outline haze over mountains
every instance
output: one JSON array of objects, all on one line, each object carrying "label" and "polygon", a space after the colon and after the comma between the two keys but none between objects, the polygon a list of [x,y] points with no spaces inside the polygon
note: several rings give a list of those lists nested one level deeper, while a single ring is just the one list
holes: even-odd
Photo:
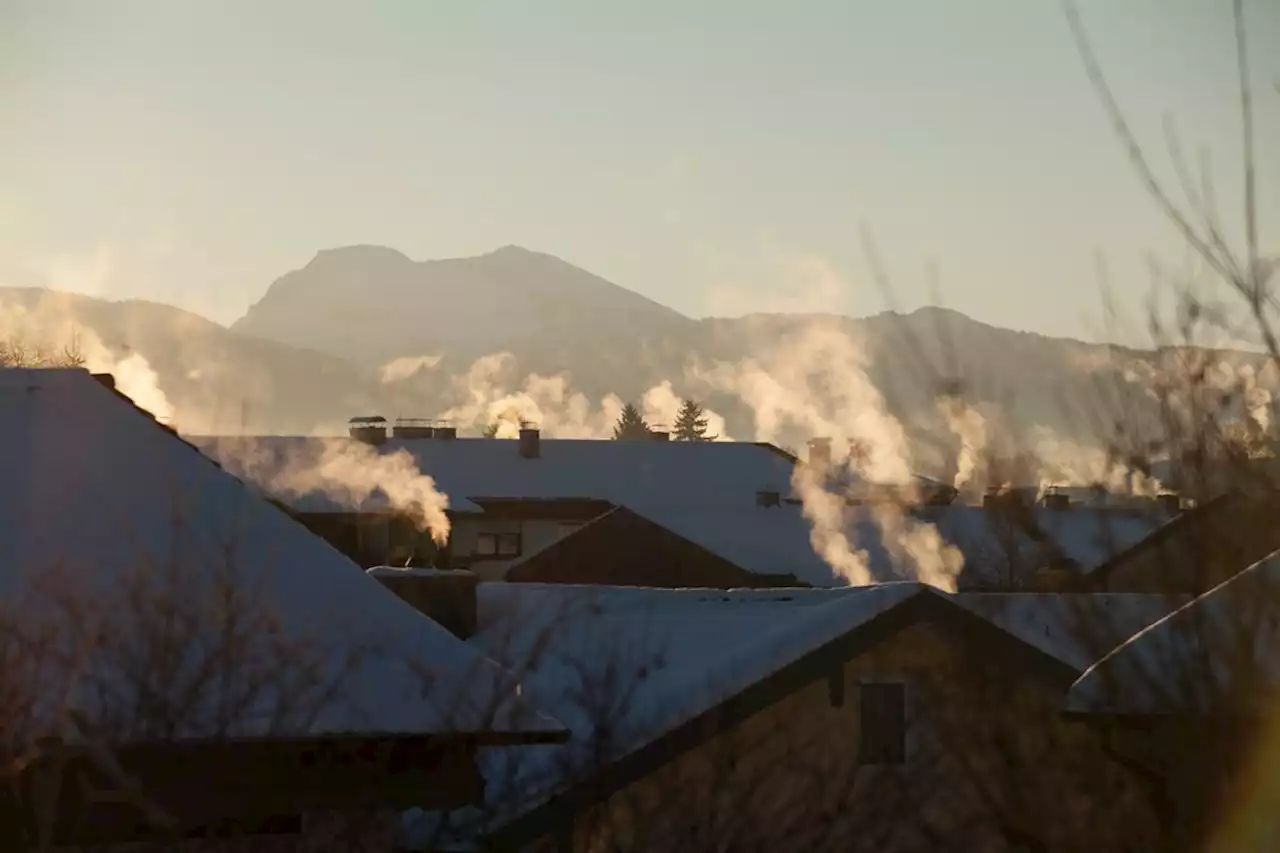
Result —
[{"label": "haze over mountains", "polygon": [[[727,432],[738,439],[760,436],[759,404],[770,389],[760,373],[828,371],[805,385],[820,410],[824,392],[842,398],[846,416],[864,392],[833,387],[863,369],[916,439],[943,434],[935,397],[945,381],[961,379],[968,397],[999,409],[1016,430],[1046,427],[1059,437],[1096,443],[1100,397],[1108,400],[1104,421],[1114,414],[1117,394],[1142,409],[1142,394],[1124,393],[1134,363],[1149,361],[1150,353],[996,328],[941,307],[858,319],[820,315],[758,315],[695,320],[554,257],[511,246],[477,257],[416,262],[397,251],[371,245],[322,250],[304,268],[283,274],[230,330],[169,305],[132,301],[112,302],[33,289],[0,289],[1,332],[54,340],[72,327],[88,329],[115,353],[140,352],[155,370],[180,428],[192,432],[337,431],[354,414],[433,417],[449,415],[465,430],[492,417],[495,403],[524,389],[543,406],[563,409],[543,426],[569,434],[602,433],[610,416],[608,394],[623,400],[669,397],[692,395],[724,417]],[[774,437],[802,441],[799,432]],[[815,343],[814,329],[828,336]]]}]

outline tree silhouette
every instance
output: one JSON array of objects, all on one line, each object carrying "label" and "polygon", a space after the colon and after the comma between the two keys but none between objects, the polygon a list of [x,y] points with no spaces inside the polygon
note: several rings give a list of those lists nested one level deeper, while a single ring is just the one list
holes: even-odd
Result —
[{"label": "tree silhouette", "polygon": [[674,425],[673,438],[682,441],[713,441],[717,436],[707,436],[708,421],[702,408],[693,400],[686,399],[682,403]]},{"label": "tree silhouette", "polygon": [[614,440],[631,440],[648,438],[650,430],[638,409],[632,404],[628,402],[622,411],[614,428]]}]

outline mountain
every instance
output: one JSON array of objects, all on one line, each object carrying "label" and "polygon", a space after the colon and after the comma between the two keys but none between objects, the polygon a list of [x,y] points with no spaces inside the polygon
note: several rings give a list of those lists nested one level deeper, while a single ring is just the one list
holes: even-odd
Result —
[{"label": "mountain", "polygon": [[478,257],[415,262],[395,250],[370,246],[355,246],[319,252],[307,266],[278,278],[231,330],[301,347],[314,347],[370,368],[397,357],[445,355],[449,365],[464,366],[480,356],[505,351],[514,353],[524,371],[551,374],[572,369],[577,384],[596,393],[636,393],[626,378],[638,360],[659,364],[679,358],[698,342],[699,326],[695,320],[554,257],[510,245]]},{"label": "mountain", "polygon": [[[937,406],[938,391],[957,384],[1019,434],[1039,425],[1086,446],[1156,416],[1155,405],[1125,377],[1147,369],[1168,355],[997,328],[942,307],[856,318],[823,315],[754,315],[695,320],[554,257],[511,246],[473,258],[416,262],[389,248],[356,246],[319,252],[307,266],[280,277],[230,330],[178,309],[146,302],[113,302],[31,289],[0,290],[0,338],[8,325],[58,343],[74,325],[92,330],[117,359],[135,351],[147,358],[186,431],[335,431],[355,413],[435,417],[452,408],[470,406],[471,419],[450,415],[465,429],[488,417],[493,403],[525,388],[530,374],[566,379],[534,382],[538,405],[561,410],[560,425],[572,421],[579,434],[600,434],[600,401],[607,393],[638,402],[645,391],[668,380],[675,395],[693,397],[723,416],[730,436],[755,436],[753,413],[742,398],[747,367],[758,361],[777,372],[769,357],[815,330],[829,330],[858,343],[862,367],[840,360],[840,353],[808,352],[809,367],[835,364],[825,385],[844,383],[865,371],[914,440],[924,473],[938,473],[955,455],[955,436],[947,429]],[[379,370],[398,359],[409,367],[401,372]],[[812,395],[830,395],[832,387],[814,387]],[[802,442],[801,429],[782,441]],[[510,353],[504,362],[482,357]],[[767,393],[756,375],[754,392]]]}]

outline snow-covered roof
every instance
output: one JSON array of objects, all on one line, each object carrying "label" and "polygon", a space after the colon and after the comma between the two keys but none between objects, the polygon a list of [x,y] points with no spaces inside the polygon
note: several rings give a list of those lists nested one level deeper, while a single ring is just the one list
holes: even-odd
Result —
[{"label": "snow-covered roof", "polygon": [[[533,710],[514,695],[510,674],[404,602],[338,552],[85,371],[2,369],[0,377],[0,593],[11,616],[30,629],[51,628],[62,652],[74,652],[75,675],[56,676],[91,719],[107,724],[110,711],[91,697],[89,684],[117,691],[125,703],[143,675],[162,693],[197,688],[176,735],[204,737],[224,722],[232,735],[505,733],[562,731],[558,722]],[[142,670],[137,658],[159,624],[183,626],[173,637],[185,653],[163,671]],[[201,683],[195,671],[227,649],[222,640],[231,614],[245,625],[240,658],[229,664],[230,686],[210,677]],[[245,711],[232,720],[214,720],[219,702],[229,698],[214,685],[237,691]],[[330,688],[335,698],[323,703],[317,696]],[[266,687],[252,688],[247,682],[261,678]]]},{"label": "snow-covered roof", "polygon": [[[760,573],[794,574],[799,579],[818,586],[840,582],[810,544],[810,525],[797,505],[784,503],[776,507],[739,506],[687,508],[661,504],[628,503],[628,508],[747,570]],[[921,520],[936,524],[944,541],[959,548],[966,559],[962,584],[1007,582],[1012,568],[1024,579],[1027,573],[1047,563],[1050,550],[1013,529],[1001,516],[979,506],[953,505],[917,508],[912,513]],[[1161,521],[1157,514],[1146,515],[1105,509],[1075,508],[1064,510],[1037,508],[1031,510],[1035,523],[1052,544],[1087,572],[1148,535]],[[852,547],[865,550],[873,577],[884,580],[903,576],[883,544],[881,532],[868,508],[854,505],[846,510],[846,532]]]},{"label": "snow-covered roof", "polygon": [[1272,698],[1252,691],[1272,694],[1280,685],[1280,552],[1277,552],[1181,607],[1128,640],[1088,669],[1070,689],[1067,704],[1070,711],[1110,714],[1147,714],[1210,713],[1228,708],[1228,703]]},{"label": "snow-covered roof", "polygon": [[[526,746],[482,751],[481,762],[487,778],[488,821],[498,825],[540,803],[560,787],[639,747],[911,597],[927,590],[918,583],[895,583],[845,589],[744,590],[662,589],[522,583],[482,583],[479,587],[479,629],[469,642],[520,676],[526,699],[556,715],[574,733],[564,746]],[[439,828],[430,817],[417,835]],[[596,728],[601,721],[608,722],[608,732]]]},{"label": "snow-covered roof", "polygon": [[[522,677],[526,697],[564,722],[574,734],[563,747],[526,746],[483,753],[489,810],[482,819],[499,824],[540,803],[556,789],[641,746],[918,595],[954,603],[1079,672],[1093,661],[1089,648],[1107,650],[1123,640],[1123,631],[1136,631],[1167,613],[1173,604],[1157,597],[1134,595],[1075,596],[984,594],[949,595],[915,582],[895,582],[862,587],[756,590],[665,589],[525,583],[480,583],[478,633],[469,641]],[[1100,617],[1105,627],[1092,643],[1071,634],[1077,616]],[[439,816],[413,815],[408,822],[420,839],[440,830]],[[454,826],[481,815],[455,815]],[[608,723],[607,733],[596,729],[601,720]]]},{"label": "snow-covered roof", "polygon": [[[752,505],[759,490],[788,491],[794,462],[782,452],[765,444],[734,442],[615,441],[543,438],[538,458],[522,458],[517,440],[460,438],[450,440],[390,438],[378,448],[384,455],[406,450],[415,457],[422,472],[431,476],[439,489],[449,495],[451,509],[477,511],[473,498],[570,499],[593,498],[622,504],[660,502],[675,506]],[[355,439],[281,436],[247,437],[191,436],[187,439],[230,471],[250,479],[277,498],[302,511],[321,512],[369,508],[347,504],[342,497],[314,492],[298,496],[273,485],[284,466],[321,458],[326,452],[339,453]]]},{"label": "snow-covered roof", "polygon": [[1186,601],[1186,597],[1139,594],[1074,593],[958,593],[952,600],[986,619],[1019,639],[1079,671],[1083,670],[1148,626],[1159,620]]}]

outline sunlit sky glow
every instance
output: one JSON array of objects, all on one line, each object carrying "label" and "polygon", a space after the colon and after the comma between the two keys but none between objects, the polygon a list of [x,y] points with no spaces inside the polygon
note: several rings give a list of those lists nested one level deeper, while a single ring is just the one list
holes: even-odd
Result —
[{"label": "sunlit sky glow", "polygon": [[[0,281],[168,301],[228,323],[240,316],[274,278],[305,263],[319,249],[354,243],[388,244],[417,259],[477,254],[510,243],[554,254],[694,316],[782,309],[868,314],[886,306],[867,274],[858,234],[862,222],[873,229],[903,308],[930,302],[927,266],[936,263],[944,302],[989,323],[1044,332],[1099,337],[1098,253],[1105,257],[1122,309],[1139,312],[1151,252],[1176,265],[1183,251],[1138,184],[1087,83],[1057,0],[850,0],[603,3],[592,0],[373,3],[0,0]],[[1164,174],[1170,176],[1161,121],[1173,114],[1186,151],[1211,149],[1224,221],[1239,234],[1240,163],[1230,3],[1217,0],[1082,0],[1081,9],[1114,87]],[[1280,254],[1280,54],[1280,3],[1249,0],[1256,87],[1263,247]]]}]

